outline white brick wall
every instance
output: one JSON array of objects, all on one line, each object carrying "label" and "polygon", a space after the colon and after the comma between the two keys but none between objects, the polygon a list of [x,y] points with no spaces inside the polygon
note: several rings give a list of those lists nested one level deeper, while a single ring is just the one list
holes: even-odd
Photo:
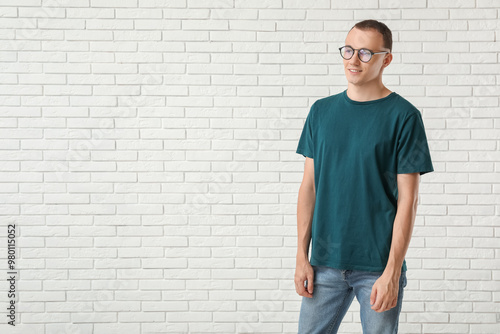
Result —
[{"label": "white brick wall", "polygon": [[[314,100],[341,92],[347,85],[338,51],[349,29],[357,22],[371,17],[385,22],[394,32],[394,61],[384,72],[384,83],[417,106],[423,115],[436,172],[423,176],[415,231],[407,257],[409,278],[400,325],[400,333],[500,333],[500,2],[496,0],[411,1],[185,0],[0,0],[0,134],[0,202],[2,268],[0,292],[3,315],[7,306],[6,258],[7,224],[17,223],[17,327],[11,328],[3,316],[0,333],[74,334],[157,333],[296,333],[301,297],[296,294],[293,281],[296,246],[296,200],[303,169],[303,158],[294,152],[305,118]],[[341,333],[361,333],[358,303],[354,302],[341,327]]]}]

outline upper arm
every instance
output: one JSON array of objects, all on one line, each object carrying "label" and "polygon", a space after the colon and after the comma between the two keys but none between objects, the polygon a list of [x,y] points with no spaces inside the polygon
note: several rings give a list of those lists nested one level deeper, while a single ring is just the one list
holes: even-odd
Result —
[{"label": "upper arm", "polygon": [[304,171],[303,178],[301,186],[303,186],[307,188],[311,188],[315,191],[314,169],[314,161],[312,158],[306,157],[304,168]]}]

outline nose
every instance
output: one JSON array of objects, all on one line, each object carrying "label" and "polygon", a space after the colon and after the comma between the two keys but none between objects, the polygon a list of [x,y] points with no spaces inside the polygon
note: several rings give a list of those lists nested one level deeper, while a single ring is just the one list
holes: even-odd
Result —
[{"label": "nose", "polygon": [[353,53],[353,55],[350,60],[349,58],[349,63],[356,64],[358,64],[360,62],[358,50],[354,50]]}]

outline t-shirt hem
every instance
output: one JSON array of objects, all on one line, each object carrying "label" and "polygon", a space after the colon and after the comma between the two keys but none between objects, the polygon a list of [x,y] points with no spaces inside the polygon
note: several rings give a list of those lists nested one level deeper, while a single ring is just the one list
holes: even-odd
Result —
[{"label": "t-shirt hem", "polygon": [[421,175],[431,172],[434,172],[434,169],[430,168],[431,169],[426,169],[410,170],[406,170],[398,171],[397,174],[402,174],[417,173],[417,172]]},{"label": "t-shirt hem", "polygon": [[[342,263],[335,264],[337,263],[330,263],[318,262],[313,260],[309,263],[313,266],[325,266],[330,267],[341,270],[356,270],[361,271],[378,272],[382,272],[385,270],[385,266],[381,267],[368,266],[364,265],[340,264]],[[402,267],[402,272],[406,272],[407,270],[406,266],[404,264]]]},{"label": "t-shirt hem", "polygon": [[313,158],[313,155],[310,153],[305,151],[299,150],[297,150],[296,153],[299,154],[303,155],[305,157]]}]

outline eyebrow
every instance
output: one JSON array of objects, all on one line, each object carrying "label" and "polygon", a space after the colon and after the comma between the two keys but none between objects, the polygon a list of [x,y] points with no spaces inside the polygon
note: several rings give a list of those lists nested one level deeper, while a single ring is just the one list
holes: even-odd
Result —
[{"label": "eyebrow", "polygon": [[[371,51],[372,49],[366,47],[363,47],[359,49],[367,49]],[[347,44],[344,46],[348,46],[354,49],[355,48],[351,45]]]}]

